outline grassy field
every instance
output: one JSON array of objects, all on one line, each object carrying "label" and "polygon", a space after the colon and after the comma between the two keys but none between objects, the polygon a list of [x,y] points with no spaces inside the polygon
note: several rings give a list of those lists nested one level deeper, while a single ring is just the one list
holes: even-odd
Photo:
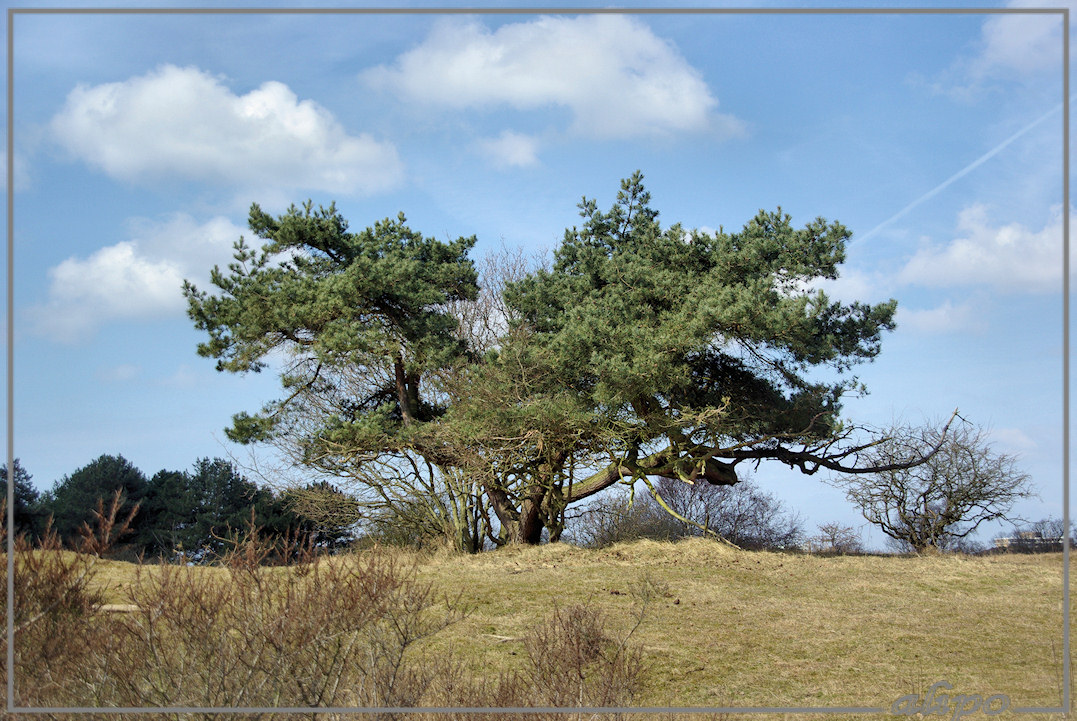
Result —
[{"label": "grassy field", "polygon": [[[415,567],[418,578],[470,608],[470,614],[429,641],[434,650],[452,650],[458,663],[481,675],[519,667],[525,657],[523,639],[553,607],[587,603],[606,613],[610,635],[642,646],[647,672],[639,706],[798,706],[890,706],[900,695],[920,693],[941,679],[953,684],[952,694],[1007,695],[1013,708],[1058,705],[1061,697],[1062,565],[1061,554],[1032,555],[891,557],[869,556],[826,557],[738,551],[708,541],[690,540],[674,544],[642,541],[590,551],[563,544],[505,550],[473,556],[395,552]],[[121,603],[135,570],[128,564],[108,562],[98,577],[111,601]]]}]

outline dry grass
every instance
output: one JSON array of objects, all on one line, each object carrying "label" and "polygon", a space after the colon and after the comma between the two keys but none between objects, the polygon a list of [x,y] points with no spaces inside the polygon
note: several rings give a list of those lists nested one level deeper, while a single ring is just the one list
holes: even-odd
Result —
[{"label": "dry grass", "polygon": [[[416,583],[458,600],[466,616],[417,645],[424,658],[453,658],[447,684],[432,686],[442,704],[453,699],[456,705],[511,705],[504,699],[527,698],[529,703],[565,703],[567,687],[592,706],[602,702],[601,686],[625,683],[622,695],[638,707],[876,706],[886,708],[901,695],[925,691],[934,681],[948,680],[956,693],[1009,695],[1012,707],[1057,705],[1061,697],[1061,554],[1038,555],[899,557],[860,556],[824,557],[738,551],[695,538],[675,544],[641,541],[591,551],[564,545],[506,549],[474,556],[389,550],[394,566],[414,569]],[[93,582],[102,603],[131,604],[132,592],[164,569],[100,560]],[[642,649],[642,675],[634,685],[631,665],[606,664],[592,679],[614,672],[619,680],[571,687],[573,665],[563,660],[574,654],[581,669],[599,649],[621,664],[638,644]],[[566,635],[542,637],[554,608],[574,625]],[[198,568],[185,572],[223,583],[231,577],[225,568]],[[331,560],[334,565],[368,564],[370,551]],[[263,569],[267,578],[286,579],[291,569]],[[101,613],[102,617],[125,616],[129,612]],[[542,683],[551,688],[543,702]]]},{"label": "dry grass", "polygon": [[522,636],[551,605],[589,602],[604,610],[622,631],[630,628],[638,601],[632,589],[645,579],[664,591],[648,608],[647,617],[632,638],[643,644],[649,668],[640,704],[647,706],[889,706],[898,696],[922,690],[943,678],[960,693],[1008,693],[1014,706],[1050,706],[1059,703],[1061,692],[1061,555],[896,557],[860,556],[824,557],[736,551],[699,539],[674,544],[642,541],[592,551],[560,546],[515,549],[470,557],[419,559],[419,577],[447,590],[464,590],[475,605],[470,616],[440,639],[455,644],[476,669],[511,668]]}]

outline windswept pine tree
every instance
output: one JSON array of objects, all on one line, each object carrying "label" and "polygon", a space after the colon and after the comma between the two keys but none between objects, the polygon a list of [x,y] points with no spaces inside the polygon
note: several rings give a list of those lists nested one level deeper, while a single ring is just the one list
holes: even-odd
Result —
[{"label": "windswept pine tree", "polygon": [[[882,334],[894,328],[895,301],[875,304],[833,302],[812,284],[837,277],[850,233],[842,224],[818,218],[797,229],[785,212],[760,212],[736,233],[692,231],[677,224],[662,227],[639,172],[624,181],[612,209],[603,213],[593,199],[580,203],[582,225],[568,229],[551,265],[505,285],[501,303],[480,304],[475,268],[468,256],[475,237],[441,243],[409,229],[402,215],[353,234],[333,206],[315,211],[310,202],[275,219],[253,206],[249,227],[267,242],[256,252],[241,239],[228,275],[214,268],[215,296],[185,284],[191,318],[209,337],[198,352],[217,359],[220,371],[260,371],[270,352],[283,359],[283,397],[254,414],[238,413],[228,434],[235,441],[276,443],[298,466],[357,483],[368,506],[395,509],[418,528],[450,537],[458,547],[478,550],[485,535],[498,544],[560,538],[567,507],[613,485],[663,477],[690,483],[736,484],[738,463],[774,460],[811,476],[821,468],[856,473],[874,470],[857,465],[862,452],[875,441],[841,418],[842,396],[861,385],[850,369],[879,354]],[[467,309],[471,324],[476,306],[503,313],[485,324],[504,330],[481,354],[469,345],[451,309]]]}]

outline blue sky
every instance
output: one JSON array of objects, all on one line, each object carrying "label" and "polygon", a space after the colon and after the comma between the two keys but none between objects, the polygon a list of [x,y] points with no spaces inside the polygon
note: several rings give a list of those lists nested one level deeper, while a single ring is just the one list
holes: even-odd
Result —
[{"label": "blue sky", "polygon": [[[1059,15],[343,15],[145,16],[56,14],[15,17],[15,220],[15,452],[41,489],[103,453],[121,453],[147,473],[190,466],[197,457],[247,453],[226,443],[222,430],[234,412],[256,409],[279,394],[274,375],[221,375],[194,351],[201,338],[187,318],[179,284],[185,277],[206,288],[209,268],[227,263],[253,201],[272,213],[307,199],[336,205],[357,229],[404,210],[412,227],[436,238],[478,235],[477,256],[504,245],[537,251],[555,247],[583,195],[609,207],[621,179],[639,168],[665,223],[736,230],[760,209],[783,208],[799,226],[821,215],[854,231],[842,277],[824,287],[841,301],[899,299],[898,329],[884,340],[882,355],[858,372],[871,394],[845,404],[851,421],[876,424],[944,418],[954,409],[990,429],[997,450],[1020,455],[1042,496],[1018,509],[1029,521],[1062,513],[1062,23]],[[834,520],[861,527],[863,521],[838,490],[777,465],[762,465],[755,480],[806,518],[808,530]],[[881,546],[881,536],[864,527],[865,539]]]}]

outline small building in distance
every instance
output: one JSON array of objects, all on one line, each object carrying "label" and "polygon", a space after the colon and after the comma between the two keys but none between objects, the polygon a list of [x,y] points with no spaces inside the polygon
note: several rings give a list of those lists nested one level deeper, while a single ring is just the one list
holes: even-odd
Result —
[{"label": "small building in distance", "polygon": [[1063,538],[1045,538],[1041,532],[1035,531],[1022,531],[1011,537],[994,538],[995,548],[999,551],[1034,553],[1057,552],[1063,551]]}]

